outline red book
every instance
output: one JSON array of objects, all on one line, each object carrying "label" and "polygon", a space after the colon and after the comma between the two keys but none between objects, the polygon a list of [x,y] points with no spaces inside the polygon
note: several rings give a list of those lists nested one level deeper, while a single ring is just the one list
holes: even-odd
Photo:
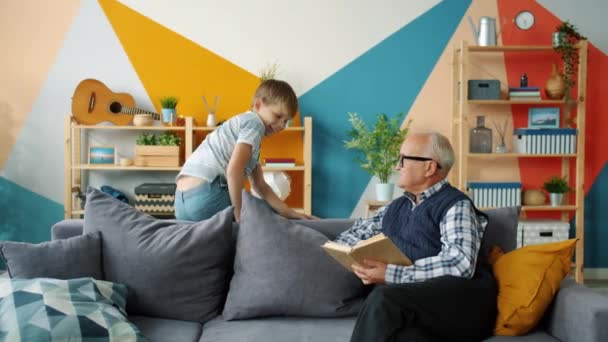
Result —
[{"label": "red book", "polygon": [[264,161],[266,163],[295,163],[295,158],[265,158]]}]

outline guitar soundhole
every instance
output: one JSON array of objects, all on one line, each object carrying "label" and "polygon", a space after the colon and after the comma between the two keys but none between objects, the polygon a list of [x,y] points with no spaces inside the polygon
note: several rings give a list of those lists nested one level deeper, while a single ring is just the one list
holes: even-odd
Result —
[{"label": "guitar soundhole", "polygon": [[115,114],[120,113],[122,109],[122,105],[120,103],[116,102],[112,102],[109,107],[110,111]]}]

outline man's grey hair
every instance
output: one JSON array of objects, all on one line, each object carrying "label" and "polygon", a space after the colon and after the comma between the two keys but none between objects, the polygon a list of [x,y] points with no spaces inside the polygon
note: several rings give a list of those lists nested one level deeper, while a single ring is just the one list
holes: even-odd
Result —
[{"label": "man's grey hair", "polygon": [[430,155],[441,165],[442,170],[447,174],[453,166],[455,157],[453,148],[448,138],[441,134],[437,132],[430,132],[427,133],[429,140],[428,139],[429,144],[428,146]]}]

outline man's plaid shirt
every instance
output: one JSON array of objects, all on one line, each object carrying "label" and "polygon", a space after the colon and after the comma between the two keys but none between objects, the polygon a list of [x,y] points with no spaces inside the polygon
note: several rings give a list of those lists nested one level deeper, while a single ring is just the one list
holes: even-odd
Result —
[{"label": "man's plaid shirt", "polygon": [[[438,255],[417,260],[413,265],[409,266],[388,265],[385,275],[385,282],[390,283],[401,283],[418,282],[445,275],[449,275],[470,278],[474,275],[476,262],[487,220],[483,217],[477,215],[469,200],[461,200],[449,209],[440,223],[441,245],[441,250]],[[351,246],[360,241],[381,233],[382,221],[388,205],[379,209],[378,213],[374,217],[355,220],[352,228],[339,235],[334,241]],[[448,182],[444,179],[420,194],[417,202],[414,194],[407,192],[403,193],[412,203],[412,210],[442,188]]]}]

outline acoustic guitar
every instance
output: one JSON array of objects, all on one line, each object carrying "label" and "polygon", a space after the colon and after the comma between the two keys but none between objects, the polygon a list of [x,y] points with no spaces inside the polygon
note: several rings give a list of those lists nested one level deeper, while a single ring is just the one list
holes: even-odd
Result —
[{"label": "acoustic guitar", "polygon": [[72,114],[78,123],[88,125],[93,125],[102,122],[107,121],[117,125],[129,125],[135,114],[151,114],[155,120],[160,120],[159,114],[134,107],[135,102],[132,96],[126,93],[114,93],[100,81],[93,79],[85,79],[79,83],[75,90],[72,100]]}]

